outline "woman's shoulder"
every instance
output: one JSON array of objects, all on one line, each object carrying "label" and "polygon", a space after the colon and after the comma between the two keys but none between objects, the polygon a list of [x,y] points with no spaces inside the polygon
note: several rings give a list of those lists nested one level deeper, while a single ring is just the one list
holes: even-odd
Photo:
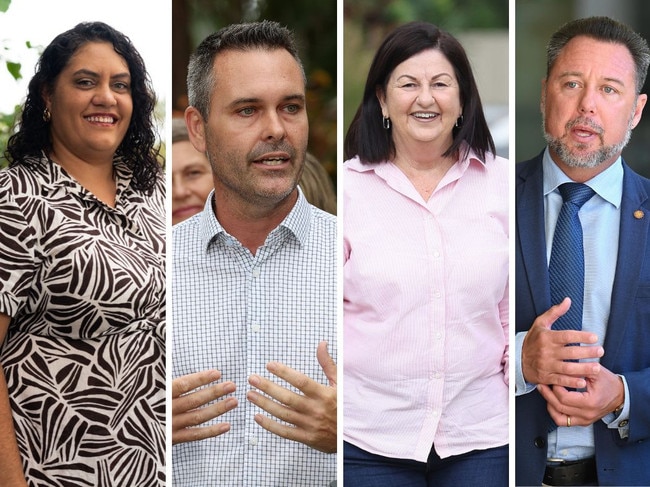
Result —
[{"label": "woman's shoulder", "polygon": [[507,170],[510,166],[510,164],[509,159],[496,155],[490,154],[491,158],[491,162],[489,162],[500,170]]},{"label": "woman's shoulder", "polygon": [[22,161],[15,163],[8,167],[0,169],[0,191],[4,192],[27,193],[38,191],[46,181],[42,159],[34,157],[29,157]]},{"label": "woman's shoulder", "polygon": [[470,154],[470,158],[475,158],[483,163],[486,169],[491,172],[508,173],[510,164],[508,159],[494,154],[490,152],[486,152],[484,158],[481,160],[473,150]]}]

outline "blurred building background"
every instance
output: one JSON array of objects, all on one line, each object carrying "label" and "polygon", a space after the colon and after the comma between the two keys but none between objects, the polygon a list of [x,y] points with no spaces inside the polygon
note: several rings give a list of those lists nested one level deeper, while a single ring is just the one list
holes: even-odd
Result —
[{"label": "blurred building background", "polygon": [[508,80],[508,22],[509,4],[507,0],[344,0],[344,67],[343,71],[344,87],[344,126],[341,131],[344,136],[361,100],[368,70],[375,52],[387,34],[398,25],[415,20],[422,20],[430,22],[449,32],[459,40],[468,54],[479,89],[486,116],[494,138],[498,155],[509,157],[508,100],[509,91]]},{"label": "blurred building background", "polygon": [[[604,15],[625,23],[641,34],[645,39],[650,39],[650,2],[645,0],[515,0],[515,81],[516,102],[515,107],[516,133],[515,144],[515,161],[523,161],[537,155],[545,145],[542,133],[540,107],[541,81],[546,73],[546,45],[550,37],[561,25],[570,20],[583,17]],[[630,143],[623,153],[626,162],[641,174],[650,177],[650,159],[647,154],[650,143],[650,106],[646,105],[641,122],[634,130]],[[642,92],[648,93],[649,84],[647,79]]]}]

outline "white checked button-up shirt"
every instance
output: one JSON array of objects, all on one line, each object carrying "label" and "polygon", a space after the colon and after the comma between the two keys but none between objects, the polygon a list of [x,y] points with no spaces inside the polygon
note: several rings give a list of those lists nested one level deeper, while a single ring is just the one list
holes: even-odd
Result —
[{"label": "white checked button-up shirt", "polygon": [[328,341],[330,353],[336,362],[336,265],[336,218],[310,205],[300,192],[298,202],[282,223],[269,234],[264,245],[253,255],[221,227],[212,210],[210,196],[203,212],[173,228],[172,300],[172,357],[174,378],[207,369],[220,369],[223,379],[235,382],[239,406],[213,421],[231,423],[231,431],[219,437],[173,446],[173,486],[235,486],[267,487],[290,486],[327,486],[336,479],[336,455],[321,453],[302,444],[277,437],[255,424],[254,415],[263,411],[246,400],[249,375],[256,374],[281,382],[266,371],[268,361],[280,361],[325,385],[327,380],[316,358],[317,344],[323,340]]}]

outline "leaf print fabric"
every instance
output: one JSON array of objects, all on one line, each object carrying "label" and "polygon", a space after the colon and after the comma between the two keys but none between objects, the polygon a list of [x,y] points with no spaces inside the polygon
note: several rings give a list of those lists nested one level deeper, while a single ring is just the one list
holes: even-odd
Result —
[{"label": "leaf print fabric", "polygon": [[0,361],[6,374],[18,444],[29,484],[41,486],[157,486],[165,484],[165,251],[164,186],[162,177],[150,198],[130,189],[130,170],[117,159],[114,166],[118,189],[115,209],[103,204],[66,174],[59,165],[44,158],[30,161],[30,168],[20,165],[0,172],[0,311],[13,317],[5,342],[0,349]]}]

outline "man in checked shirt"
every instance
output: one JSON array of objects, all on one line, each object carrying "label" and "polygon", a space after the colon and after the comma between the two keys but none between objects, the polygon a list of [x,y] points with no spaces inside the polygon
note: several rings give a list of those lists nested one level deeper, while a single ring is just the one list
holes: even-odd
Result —
[{"label": "man in checked shirt", "polygon": [[298,186],[307,147],[308,126],[305,102],[305,76],[290,31],[272,22],[232,25],[206,37],[190,60],[188,80],[189,106],[184,117],[194,146],[209,157],[216,187],[207,200],[204,211],[173,228],[173,337],[172,342],[173,380],[173,481],[175,486],[334,486],[336,474],[336,366],[334,361],[336,340],[336,218],[309,205]]}]

